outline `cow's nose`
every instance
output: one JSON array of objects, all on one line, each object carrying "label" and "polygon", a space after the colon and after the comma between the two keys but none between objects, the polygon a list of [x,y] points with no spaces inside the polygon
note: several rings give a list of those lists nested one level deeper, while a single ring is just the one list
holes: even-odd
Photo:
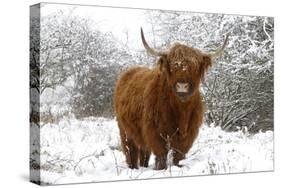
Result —
[{"label": "cow's nose", "polygon": [[176,92],[179,93],[183,94],[186,93],[186,94],[189,93],[190,85],[188,82],[177,82],[175,86]]},{"label": "cow's nose", "polygon": [[177,95],[182,98],[186,97],[188,94],[189,93],[183,92],[177,92]]}]

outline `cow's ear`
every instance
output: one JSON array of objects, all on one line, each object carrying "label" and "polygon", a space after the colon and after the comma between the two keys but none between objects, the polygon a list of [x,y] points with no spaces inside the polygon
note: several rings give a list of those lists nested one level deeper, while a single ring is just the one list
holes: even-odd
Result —
[{"label": "cow's ear", "polygon": [[164,72],[168,74],[169,76],[170,72],[170,67],[169,62],[166,55],[164,55],[160,57],[158,61],[160,65],[160,68],[161,72]]},{"label": "cow's ear", "polygon": [[206,73],[209,68],[211,67],[212,63],[212,57],[209,55],[203,55],[203,61],[201,62],[200,69],[200,75],[202,80],[203,80]]}]

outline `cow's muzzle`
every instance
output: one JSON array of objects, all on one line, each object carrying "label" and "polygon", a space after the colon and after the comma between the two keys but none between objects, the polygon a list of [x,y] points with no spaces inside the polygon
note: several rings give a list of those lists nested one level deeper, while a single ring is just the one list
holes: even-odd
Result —
[{"label": "cow's muzzle", "polygon": [[189,96],[191,95],[192,91],[192,86],[191,82],[176,82],[174,88],[175,93],[178,98],[183,102],[186,102]]}]

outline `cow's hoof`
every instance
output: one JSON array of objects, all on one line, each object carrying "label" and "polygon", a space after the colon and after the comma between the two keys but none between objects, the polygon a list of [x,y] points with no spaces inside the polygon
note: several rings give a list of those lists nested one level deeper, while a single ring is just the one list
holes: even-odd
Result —
[{"label": "cow's hoof", "polygon": [[185,165],[175,164],[173,164],[176,166],[180,168],[181,168]]},{"label": "cow's hoof", "polygon": [[138,169],[138,166],[134,165],[129,165],[127,166],[131,169]]}]

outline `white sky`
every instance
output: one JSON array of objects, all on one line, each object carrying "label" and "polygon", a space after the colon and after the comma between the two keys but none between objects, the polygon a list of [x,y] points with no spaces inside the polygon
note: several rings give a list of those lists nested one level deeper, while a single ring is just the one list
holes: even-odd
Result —
[{"label": "white sky", "polygon": [[106,32],[110,31],[120,40],[125,44],[127,40],[126,30],[128,33],[128,46],[132,49],[143,49],[143,46],[141,42],[140,31],[140,27],[143,27],[146,37],[148,41],[152,42],[149,33],[151,33],[151,25],[145,22],[145,16],[144,14],[145,10],[135,9],[106,7],[75,5],[60,4],[56,4],[43,3],[41,6],[41,16],[45,16],[60,11],[68,11],[75,8],[73,14],[84,18],[88,18],[99,24],[98,26],[100,30]]}]

